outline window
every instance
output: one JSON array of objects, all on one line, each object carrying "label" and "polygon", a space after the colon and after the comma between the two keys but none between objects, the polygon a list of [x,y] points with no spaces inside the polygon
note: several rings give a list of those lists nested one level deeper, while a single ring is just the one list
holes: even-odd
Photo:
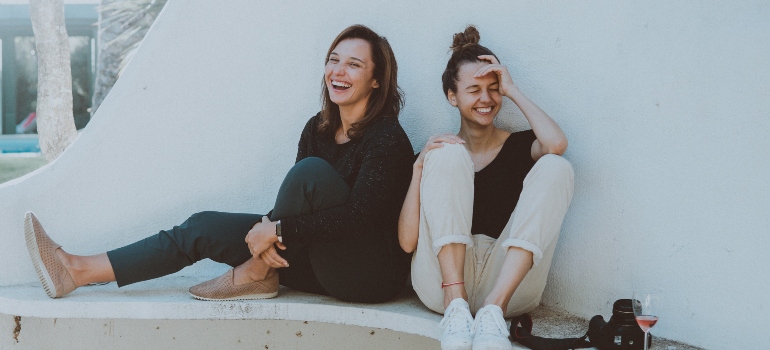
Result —
[{"label": "window", "polygon": [[[17,126],[36,110],[37,88],[37,58],[28,5],[0,5],[0,88],[0,125],[3,134],[17,134]],[[89,109],[91,105],[95,67],[94,61],[96,28],[94,24],[97,20],[96,5],[65,5],[65,20],[69,36],[72,78],[73,112],[76,128],[84,128],[90,119]],[[24,132],[35,132],[35,130],[20,130]]]}]

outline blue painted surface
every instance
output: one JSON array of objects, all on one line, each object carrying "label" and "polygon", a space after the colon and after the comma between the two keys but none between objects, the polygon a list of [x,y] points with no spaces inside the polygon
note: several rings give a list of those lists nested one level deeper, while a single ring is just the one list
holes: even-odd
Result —
[{"label": "blue painted surface", "polygon": [[15,135],[13,136],[4,136],[0,137],[0,153],[11,153],[34,152],[40,152],[39,141],[37,135]]}]

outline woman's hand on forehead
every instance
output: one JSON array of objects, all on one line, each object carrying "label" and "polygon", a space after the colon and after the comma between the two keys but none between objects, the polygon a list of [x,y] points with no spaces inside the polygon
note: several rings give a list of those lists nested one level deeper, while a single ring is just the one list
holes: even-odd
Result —
[{"label": "woman's hand on forehead", "polygon": [[491,63],[482,67],[474,74],[474,78],[481,77],[494,71],[498,76],[500,93],[507,96],[509,91],[515,87],[515,85],[506,66],[500,64],[496,57],[492,55],[481,55],[477,57],[483,61],[487,61]]}]

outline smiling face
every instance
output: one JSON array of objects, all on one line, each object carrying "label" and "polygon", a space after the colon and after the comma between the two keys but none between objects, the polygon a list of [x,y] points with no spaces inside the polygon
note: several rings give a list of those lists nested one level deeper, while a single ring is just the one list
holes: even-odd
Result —
[{"label": "smiling face", "polygon": [[325,82],[331,101],[339,106],[341,110],[349,109],[364,112],[372,90],[380,86],[374,78],[374,62],[372,61],[370,44],[364,39],[351,38],[341,41],[332,51],[327,61],[325,69]]},{"label": "smiling face", "polygon": [[457,91],[448,90],[447,97],[452,105],[458,108],[463,121],[478,124],[484,126],[492,124],[495,117],[499,111],[502,105],[502,99],[499,89],[499,84],[497,74],[491,73],[475,79],[474,75],[479,69],[489,64],[485,62],[471,62],[461,65],[458,71]]}]

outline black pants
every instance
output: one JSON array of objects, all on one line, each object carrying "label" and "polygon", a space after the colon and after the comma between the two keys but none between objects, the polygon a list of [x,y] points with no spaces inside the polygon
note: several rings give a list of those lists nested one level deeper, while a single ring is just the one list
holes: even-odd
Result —
[{"label": "black pants", "polygon": [[[372,234],[367,234],[337,242],[324,243],[301,247],[291,247],[279,252],[289,263],[290,267],[279,269],[280,284],[300,291],[333,296],[344,301],[367,302],[381,302],[393,298],[403,289],[409,268],[409,256],[394,249],[395,231],[389,230]],[[209,259],[235,267],[247,261],[252,256],[244,240],[247,233],[264,216],[258,214],[228,213],[208,211],[194,214],[180,225],[124,247],[107,252],[119,286],[160,277],[176,272],[201,260]],[[306,214],[345,204],[351,190],[331,165],[319,158],[310,157],[299,162],[290,170],[280,188],[270,221],[278,220],[284,217]]]}]

